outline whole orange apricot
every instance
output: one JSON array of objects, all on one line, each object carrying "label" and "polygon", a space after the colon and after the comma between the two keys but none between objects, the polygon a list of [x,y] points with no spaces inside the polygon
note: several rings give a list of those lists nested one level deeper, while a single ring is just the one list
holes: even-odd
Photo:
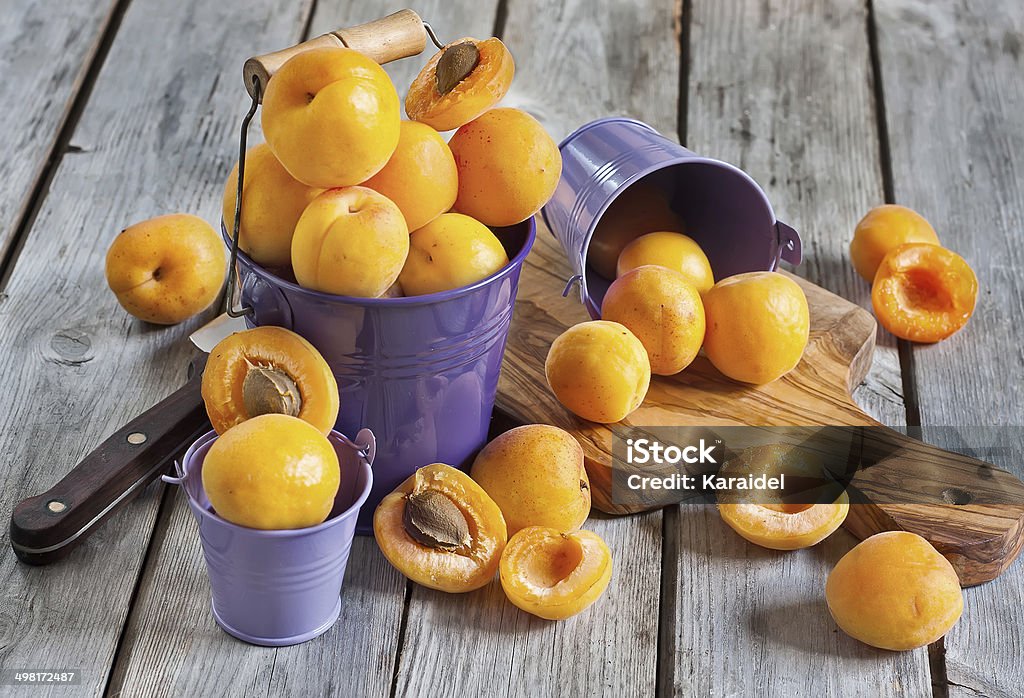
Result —
[{"label": "whole orange apricot", "polygon": [[[308,186],[294,179],[277,160],[266,144],[260,144],[249,149],[246,154],[239,239],[239,247],[255,262],[265,267],[287,267],[290,263],[291,241],[295,226],[304,209],[322,190]],[[222,212],[224,225],[230,235],[233,231],[237,192],[238,163],[236,163],[224,185]]]},{"label": "whole orange apricot", "polygon": [[825,588],[827,604],[836,623],[847,634],[871,646],[896,651],[913,649],[933,643],[947,633],[958,620],[963,610],[963,596],[957,575],[949,561],[920,535],[902,531],[891,531],[877,534],[862,541],[841,559],[829,575]]},{"label": "whole orange apricot", "polygon": [[625,246],[617,260],[616,275],[621,276],[642,265],[658,265],[677,271],[702,294],[709,290],[714,284],[713,272],[706,256],[698,244],[690,237],[682,234],[668,231],[657,231],[640,236]]},{"label": "whole orange apricot", "polygon": [[150,219],[130,226],[119,233],[108,250],[105,262],[105,278],[121,306],[134,317],[150,323],[169,325],[178,323],[195,315],[210,306],[216,299],[223,285],[226,267],[225,249],[220,237],[209,224],[194,215],[184,214],[169,214]]},{"label": "whole orange apricot", "polygon": [[510,538],[500,559],[500,581],[509,601],[522,610],[548,620],[566,619],[581,612],[594,603],[607,589],[612,574],[612,556],[607,544],[596,533],[584,530],[563,533],[550,527],[532,526],[520,530]]},{"label": "whole orange apricot", "polygon": [[702,296],[706,318],[704,349],[709,360],[722,374],[737,381],[755,384],[768,383],[786,374],[798,364],[809,339],[809,311],[805,293],[795,281],[777,272],[750,272],[729,277],[718,282]]},{"label": "whole orange apricot", "polygon": [[355,185],[366,180],[385,166],[398,144],[400,128],[400,102],[390,78],[377,63],[355,50],[339,47],[329,47],[304,51],[293,56],[273,75],[266,87],[262,109],[262,127],[268,144],[276,157],[294,178],[312,187],[325,188]]},{"label": "whole orange apricot", "polygon": [[456,213],[445,213],[411,234],[409,255],[399,277],[401,287],[406,296],[424,295],[467,286],[494,274],[508,263],[507,254],[497,237],[484,225],[468,216]]},{"label": "whole orange apricot", "polygon": [[684,223],[671,208],[667,194],[655,184],[642,181],[627,188],[614,199],[597,223],[587,251],[589,264],[604,278],[611,280],[616,279],[616,267],[619,256],[626,245],[642,235],[658,231],[685,232]]},{"label": "whole orange apricot", "polygon": [[490,38],[482,41],[466,37],[445,46],[436,53],[413,81],[405,101],[406,112],[409,118],[426,124],[440,131],[456,129],[476,118],[496,104],[507,93],[514,75],[514,60],[504,44],[498,38]]},{"label": "whole orange apricot", "polygon": [[315,525],[324,521],[331,512],[340,483],[340,466],[336,451],[325,435],[303,420],[283,414],[265,414],[248,420],[230,429],[215,440],[206,455],[202,467],[203,487],[215,512],[229,522],[257,529],[296,529]]},{"label": "whole orange apricot", "polygon": [[681,274],[666,267],[646,265],[631,270],[612,283],[604,297],[601,310],[602,319],[617,322],[628,328],[642,343],[648,354],[652,373],[660,375],[674,375],[688,366],[698,354],[705,336],[705,315],[699,291]]},{"label": "whole orange apricot", "polygon": [[491,497],[501,510],[510,536],[526,526],[549,526],[564,532],[579,529],[591,511],[591,496],[589,480],[585,469],[583,450],[576,439],[569,433],[557,427],[539,424],[521,426],[502,433],[485,446],[476,458],[469,474]]},{"label": "whole orange apricot", "polygon": [[546,379],[555,396],[563,406],[582,418],[599,423],[609,423],[621,421],[643,403],[649,386],[651,374],[650,364],[646,350],[638,338],[625,326],[616,322],[599,320],[580,323],[569,328],[553,341],[545,362]]},{"label": "whole orange apricot", "polygon": [[348,187],[328,190],[317,196],[307,207],[296,224],[291,253],[293,270],[298,283],[303,287],[334,294],[362,297],[380,297],[397,279],[409,252],[409,235],[405,219],[397,205],[380,193],[364,187]]},{"label": "whole orange apricot", "polygon": [[962,257],[944,248],[929,243],[909,243],[895,248],[884,257],[877,270],[872,287],[872,303],[879,322],[895,336],[917,342],[936,342],[948,337],[962,328],[973,314],[978,294],[978,281],[972,269]]},{"label": "whole orange apricot", "polygon": [[535,118],[523,111],[511,108],[495,108],[457,129],[449,142],[458,170],[459,189],[454,210],[468,215],[489,226],[510,226],[530,218],[550,199],[560,178],[562,162],[558,147]]},{"label": "whole orange apricot", "polygon": [[420,468],[380,502],[373,516],[374,536],[385,557],[404,575],[421,585],[453,593],[468,592],[488,584],[494,577],[507,540],[506,526],[500,509],[482,488],[466,474],[450,466],[438,463]]},{"label": "whole orange apricot", "polygon": [[905,243],[918,242],[939,245],[939,240],[930,223],[923,217],[912,209],[900,205],[886,204],[871,209],[857,224],[849,250],[852,263],[858,274],[871,284],[882,260],[890,251]]},{"label": "whole orange apricot", "polygon": [[455,202],[458,190],[458,174],[454,158],[448,145],[436,130],[427,125],[414,121],[402,121],[398,145],[394,153],[383,169],[361,185],[385,195],[398,205],[404,216],[410,231],[417,230],[451,208]]}]

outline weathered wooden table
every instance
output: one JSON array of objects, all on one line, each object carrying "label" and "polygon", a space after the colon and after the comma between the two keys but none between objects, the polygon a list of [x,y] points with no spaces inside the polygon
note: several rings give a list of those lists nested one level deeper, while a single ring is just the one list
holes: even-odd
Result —
[{"label": "weathered wooden table", "polygon": [[[1019,563],[995,582],[967,591],[965,616],[943,642],[911,653],[876,652],[839,632],[825,609],[822,588],[827,571],[856,542],[843,531],[814,549],[779,555],[743,543],[708,509],[693,507],[591,522],[617,555],[608,595],[589,612],[563,623],[544,622],[512,608],[496,584],[466,596],[450,596],[412,585],[389,566],[370,539],[357,539],[346,577],[343,618],[326,636],[301,646],[269,650],[241,644],[217,629],[209,611],[209,592],[194,522],[178,490],[156,484],[66,560],[46,569],[18,564],[5,538],[0,555],[0,669],[77,670],[81,685],[58,688],[0,686],[3,695],[617,695],[1023,695],[1024,679],[1024,570]],[[882,333],[869,379],[857,398],[885,423],[932,425],[1020,424],[1024,417],[1024,287],[1019,270],[1024,269],[1024,17],[1019,0],[762,0],[423,0],[414,6],[444,37],[500,35],[517,57],[517,77],[509,102],[535,112],[558,139],[586,120],[613,113],[639,117],[697,151],[736,163],[765,186],[780,216],[803,231],[805,260],[798,273],[865,305],[869,291],[848,265],[846,247],[854,225],[867,208],[887,200],[914,206],[932,220],[943,240],[972,263],[983,288],[977,312],[965,331],[937,347],[910,347]],[[49,486],[110,432],[181,384],[190,350],[186,336],[211,315],[168,329],[140,324],[122,312],[103,280],[103,258],[110,240],[125,224],[178,209],[218,220],[222,184],[234,160],[237,128],[246,103],[239,67],[246,56],[399,9],[402,3],[331,0],[94,0],[3,0],[0,67],[0,292],[0,511]],[[388,67],[402,90],[424,59],[410,59]]]}]

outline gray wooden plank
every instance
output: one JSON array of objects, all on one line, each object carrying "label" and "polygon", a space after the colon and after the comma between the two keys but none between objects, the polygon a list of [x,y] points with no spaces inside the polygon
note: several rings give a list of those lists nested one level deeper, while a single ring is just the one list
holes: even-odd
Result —
[{"label": "gray wooden plank", "polygon": [[[985,0],[969,3],[924,3],[907,0],[876,0],[875,8],[896,202],[912,206],[931,220],[944,244],[966,258],[978,275],[980,290],[978,308],[964,330],[938,345],[914,347],[913,358],[924,437],[954,445],[960,431],[979,425],[1020,426],[1024,410],[1024,332],[1018,320],[1024,313],[1024,286],[1019,275],[1024,259],[1020,244],[1024,225],[1024,16],[1016,0]],[[944,641],[950,696],[1019,696],[1024,679],[1024,611],[1024,568],[1019,561],[996,581],[967,591],[964,616]],[[1023,476],[1022,465],[1011,453],[990,453],[996,463]],[[1018,429],[1008,434],[1018,456],[1024,444]],[[948,425],[959,429],[927,429]]]},{"label": "gray wooden plank", "polygon": [[[868,291],[849,265],[846,248],[856,222],[868,208],[884,201],[871,79],[864,4],[853,0],[774,0],[763,2],[694,2],[691,26],[687,145],[697,152],[729,161],[748,171],[766,190],[778,215],[802,233],[806,262],[796,271],[848,298],[867,305]],[[668,550],[678,555],[666,599],[664,624],[674,618],[677,624],[662,650],[676,661],[663,667],[662,690],[683,695],[930,695],[927,651],[898,654],[873,650],[837,631],[824,603],[824,584],[829,570],[856,541],[843,530],[812,549],[779,554],[747,543],[726,527],[713,507],[685,505],[669,520]],[[893,344],[878,349],[868,385],[855,396],[865,408],[883,421],[903,422],[900,374]]]},{"label": "gray wooden plank", "polygon": [[0,83],[0,104],[4,105],[4,114],[0,124],[0,181],[5,182],[0,194],[0,259],[4,258],[29,205],[32,194],[43,173],[57,143],[58,136],[100,44],[102,34],[113,16],[117,3],[112,0],[92,3],[66,3],[59,0],[6,0],[0,10],[4,20],[0,25],[0,73],[5,77]]},{"label": "gray wooden plank", "polygon": [[[592,516],[584,526],[603,536],[613,553],[614,571],[607,593],[585,613],[563,622],[544,621],[519,611],[507,601],[498,582],[470,594],[452,595],[413,586],[397,681],[397,696],[509,695],[514,696],[584,695],[650,695],[655,691],[658,648],[658,614],[661,580],[662,511],[634,517],[615,519]],[[532,111],[558,140],[584,122],[618,110],[643,119],[671,134],[676,130],[679,61],[671,4],[652,0],[637,3],[528,0],[509,3],[503,38],[517,61],[516,77],[505,103]],[[490,34],[486,26],[465,33]]]},{"label": "gray wooden plank", "polygon": [[[82,148],[61,162],[0,303],[0,372],[9,382],[0,399],[0,444],[6,465],[0,472],[0,509],[9,513],[17,500],[47,488],[109,433],[181,384],[190,353],[186,334],[210,316],[172,328],[149,327],[126,316],[104,284],[103,265],[107,246],[123,225],[160,213],[183,209],[216,220],[223,177],[232,164],[235,134],[245,95],[237,83],[242,58],[257,38],[283,43],[293,38],[302,15],[287,16],[274,2],[220,3],[137,1],[129,8],[72,138]],[[160,487],[151,487],[136,503],[112,519],[66,561],[48,568],[29,568],[14,561],[4,526],[0,565],[0,644],[5,668],[78,669],[83,685],[38,693],[100,695],[104,690],[157,512]],[[179,586],[202,579],[197,567],[192,578],[178,579]]]}]

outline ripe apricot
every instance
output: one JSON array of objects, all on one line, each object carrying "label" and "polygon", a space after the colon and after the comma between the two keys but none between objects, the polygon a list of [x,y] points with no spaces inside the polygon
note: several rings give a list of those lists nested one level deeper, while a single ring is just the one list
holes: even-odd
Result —
[{"label": "ripe apricot", "polygon": [[566,431],[550,425],[534,424],[521,426],[502,433],[484,447],[473,463],[470,475],[491,497],[501,510],[510,536],[526,526],[549,526],[564,532],[579,529],[590,513],[591,499],[589,479],[585,470],[583,450],[576,439]]},{"label": "ripe apricot", "polygon": [[841,559],[829,575],[825,588],[825,595],[830,612],[839,627],[855,639],[878,648],[901,651],[925,646],[944,636],[959,619],[963,609],[963,596],[957,575],[949,561],[920,535],[902,531],[891,531],[877,534],[862,541]]},{"label": "ripe apricot", "polygon": [[292,267],[298,283],[303,287],[334,294],[362,297],[380,297],[395,282],[405,263],[409,248],[409,235],[405,219],[397,205],[385,196],[371,189],[357,186],[327,190],[315,198],[307,207],[297,223],[292,241]]},{"label": "ripe apricot", "polygon": [[419,469],[382,500],[375,511],[373,522],[376,540],[386,558],[404,575],[421,585],[453,593],[467,592],[484,586],[494,578],[507,538],[506,526],[499,508],[483,489],[466,474],[448,465],[437,463]]},{"label": "ripe apricot", "polygon": [[497,108],[486,112],[458,129],[449,142],[458,169],[459,191],[453,210],[469,215],[488,226],[510,226],[530,218],[550,199],[559,180],[562,163],[558,147],[535,118],[523,111],[511,108]]},{"label": "ripe apricot", "polygon": [[585,530],[562,532],[550,527],[532,526],[521,530],[511,537],[501,557],[500,566],[500,581],[509,600],[520,609],[544,619],[559,620],[578,614],[591,605],[605,592],[610,581],[612,570],[612,557],[608,546],[597,534]]},{"label": "ripe apricot", "polygon": [[301,336],[283,328],[268,326],[235,333],[220,341],[211,352],[202,377],[201,392],[213,428],[220,434],[249,419],[267,413],[283,413],[304,420],[326,435],[335,425],[339,409],[339,393],[336,380],[329,366],[317,350]]},{"label": "ripe apricot", "polygon": [[281,66],[267,84],[262,107],[262,126],[268,144],[276,157],[294,178],[310,186],[324,188],[355,185],[366,180],[384,167],[397,146],[401,121],[399,99],[390,78],[377,63],[355,50],[340,47],[317,48],[296,54]]},{"label": "ripe apricot", "polygon": [[473,120],[492,107],[507,93],[514,75],[514,60],[504,44],[496,37],[481,41],[466,37],[445,46],[434,55],[413,81],[405,101],[406,112],[410,119],[425,123],[439,131],[455,129]]},{"label": "ripe apricot", "polygon": [[191,214],[170,214],[156,217],[130,226],[117,235],[108,250],[105,261],[105,274],[108,285],[123,308],[134,317],[150,323],[169,325],[181,322],[204,310],[216,300],[224,281],[226,265],[224,246],[219,236],[207,222]]},{"label": "ripe apricot", "polygon": [[629,271],[612,283],[604,297],[601,310],[602,319],[621,323],[636,335],[647,351],[652,373],[660,375],[674,375],[690,364],[699,352],[705,335],[705,315],[699,292],[681,273],[661,266],[645,265]]},{"label": "ripe apricot", "polygon": [[486,278],[504,267],[508,262],[507,254],[498,238],[484,225],[468,216],[456,213],[444,213],[409,236],[410,251],[398,279],[404,293],[409,296],[430,294],[466,286]]},{"label": "ripe apricot", "polygon": [[599,423],[619,422],[643,403],[649,386],[651,373],[649,358],[643,344],[628,328],[616,322],[599,320],[581,323],[569,328],[553,341],[545,362],[546,379],[555,396],[563,406],[582,418]]},{"label": "ripe apricot", "polygon": [[685,232],[684,223],[670,207],[667,195],[657,185],[642,181],[629,187],[614,199],[597,223],[588,248],[588,259],[591,266],[604,278],[611,280],[616,279],[616,267],[619,256],[626,245],[642,235],[658,231]]},{"label": "ripe apricot", "polygon": [[934,230],[928,221],[918,213],[904,206],[886,204],[871,209],[857,224],[849,249],[852,264],[859,275],[871,284],[882,260],[890,251],[905,243],[918,242],[939,245],[939,240]]},{"label": "ripe apricot", "polygon": [[786,374],[798,364],[809,339],[809,309],[804,291],[794,281],[778,272],[750,272],[722,279],[702,296],[707,323],[704,344],[704,350],[709,360],[721,373],[734,380],[755,384],[768,383]]},{"label": "ripe apricot", "polygon": [[872,287],[872,303],[879,322],[895,336],[917,342],[936,342],[948,337],[963,327],[974,312],[978,291],[978,283],[974,272],[962,257],[944,248],[929,243],[908,243],[889,252],[879,265]]},{"label": "ripe apricot", "polygon": [[337,453],[324,434],[303,420],[283,414],[265,414],[240,423],[215,439],[204,459],[202,471],[203,487],[215,512],[227,521],[246,527],[262,529],[296,529],[315,525],[324,521],[331,512],[340,483],[340,467]]},{"label": "ripe apricot", "polygon": [[429,126],[415,121],[402,121],[398,146],[385,167],[362,185],[385,195],[395,203],[403,213],[410,231],[417,230],[451,208],[456,199],[458,188],[458,175],[454,158],[448,145],[438,132]]},{"label": "ripe apricot", "polygon": [[679,272],[702,294],[709,290],[714,284],[713,272],[706,256],[698,244],[690,237],[682,234],[666,231],[657,231],[640,236],[625,246],[617,260],[616,273],[619,277],[631,270],[644,265],[659,265]]}]

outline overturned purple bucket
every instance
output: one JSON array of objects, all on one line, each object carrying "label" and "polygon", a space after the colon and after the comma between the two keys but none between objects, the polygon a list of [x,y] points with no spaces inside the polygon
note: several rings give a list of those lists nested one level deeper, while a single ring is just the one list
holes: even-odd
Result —
[{"label": "overturned purple bucket", "polygon": [[537,234],[533,217],[516,226],[492,229],[506,250],[510,263],[486,279],[458,289],[421,296],[394,298],[360,298],[327,294],[303,288],[292,280],[261,267],[240,251],[238,261],[242,305],[252,309],[246,320],[248,326],[275,325],[295,331],[320,350],[338,380],[340,408],[336,430],[350,434],[366,426],[377,438],[373,488],[359,518],[357,532],[372,533],[372,513],[381,500],[419,467],[439,461],[465,470],[486,441],[521,270]]},{"label": "overturned purple bucket", "polygon": [[341,480],[333,509],[327,519],[319,525],[296,530],[258,530],[233,524],[219,517],[212,508],[201,483],[204,458],[218,435],[213,430],[194,442],[177,466],[176,476],[163,475],[164,482],[181,485],[198,526],[211,587],[212,612],[219,627],[237,638],[254,645],[271,646],[293,645],[313,639],[330,629],[340,615],[342,600],[340,592],[356,527],[357,514],[369,496],[373,481],[374,440],[371,431],[362,430],[353,441],[333,430],[328,436],[339,457]]},{"label": "overturned purple bucket", "polygon": [[775,270],[780,260],[799,265],[801,257],[801,240],[795,229],[777,220],[766,194],[748,174],[728,163],[698,155],[665,137],[648,125],[632,119],[613,117],[587,123],[568,136],[559,146],[563,161],[562,175],[553,196],[542,212],[545,222],[564,248],[580,286],[581,298],[592,317],[599,318],[601,302],[611,281],[600,276],[587,262],[588,249],[601,216],[619,195],[639,181],[650,181],[667,195],[672,209],[685,223],[686,233],[697,242],[708,257],[716,280],[744,272]]}]

